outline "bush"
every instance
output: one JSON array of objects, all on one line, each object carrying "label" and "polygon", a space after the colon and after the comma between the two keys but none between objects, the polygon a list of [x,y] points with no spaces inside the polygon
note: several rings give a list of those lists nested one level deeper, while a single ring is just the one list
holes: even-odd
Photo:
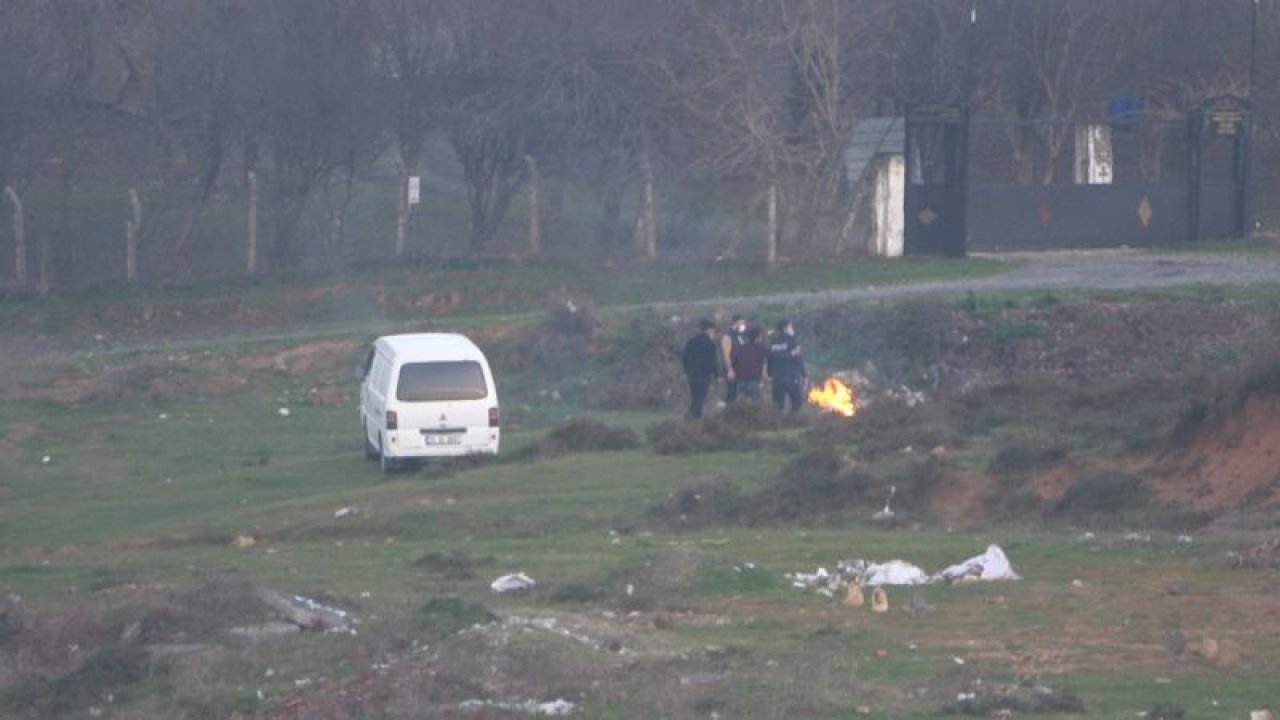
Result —
[{"label": "bush", "polygon": [[99,702],[109,694],[122,694],[131,686],[145,681],[154,670],[147,651],[139,645],[112,645],[103,648],[91,656],[77,669],[61,677],[51,679],[39,678],[23,684],[5,693],[2,703],[15,713],[7,717],[52,718],[66,716]]},{"label": "bush", "polygon": [[590,347],[598,328],[598,322],[593,306],[588,302],[565,299],[554,302],[549,308],[538,332],[531,345],[532,359],[543,369],[560,373],[582,367],[588,359]]},{"label": "bush", "polygon": [[463,580],[474,578],[476,567],[492,565],[496,562],[495,558],[491,555],[480,557],[474,557],[462,551],[455,550],[447,553],[431,552],[424,555],[414,561],[413,566],[431,574],[442,578]]},{"label": "bush", "polygon": [[1072,485],[1052,509],[1053,514],[1077,517],[1086,517],[1092,515],[1115,515],[1127,510],[1143,507],[1150,499],[1149,493],[1139,479],[1120,472],[1108,471],[1081,480]]},{"label": "bush", "polygon": [[430,639],[438,640],[473,626],[495,622],[499,619],[488,607],[476,601],[456,595],[435,596],[413,613],[414,623],[428,632]]},{"label": "bush", "polygon": [[600,421],[586,418],[576,418],[550,431],[538,444],[538,454],[545,456],[557,456],[577,452],[626,450],[637,447],[640,441],[637,432],[631,428],[610,426]]},{"label": "bush", "polygon": [[839,452],[833,447],[825,447],[799,456],[783,467],[777,480],[768,488],[757,495],[753,504],[753,515],[759,520],[800,520],[817,518],[859,503],[867,499],[871,491],[880,487],[875,478],[858,468],[853,458]]},{"label": "bush", "polygon": [[711,525],[735,521],[743,512],[743,501],[737,486],[725,478],[720,476],[690,478],[682,480],[666,499],[651,509],[649,515],[656,525],[671,529],[698,529]]},{"label": "bush", "polygon": [[646,437],[656,453],[663,455],[674,455],[707,452],[753,449],[758,445],[753,435],[741,427],[737,427],[718,415],[697,421],[673,420],[656,423],[646,428]]},{"label": "bush", "polygon": [[907,447],[926,452],[936,447],[954,448],[960,444],[962,437],[947,409],[939,404],[933,403],[912,407],[897,401],[881,401],[862,410],[852,421],[842,417],[821,418],[807,436],[815,443],[857,448],[859,459],[871,462],[882,455],[897,453]]},{"label": "bush", "polygon": [[675,407],[687,399],[686,383],[680,360],[684,339],[677,328],[651,313],[645,313],[631,318],[621,332],[611,338],[600,359],[602,369],[586,389],[585,403],[588,408],[607,410],[660,410]]},{"label": "bush", "polygon": [[1039,444],[1027,445],[1020,444],[1002,447],[989,464],[990,471],[997,474],[1007,476],[1025,473],[1056,463],[1066,458],[1067,452],[1065,448],[1055,445],[1043,445]]}]

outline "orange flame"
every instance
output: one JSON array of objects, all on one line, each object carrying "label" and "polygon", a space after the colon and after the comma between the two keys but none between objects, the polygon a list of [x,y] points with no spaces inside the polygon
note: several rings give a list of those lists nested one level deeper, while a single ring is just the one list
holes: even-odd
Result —
[{"label": "orange flame", "polygon": [[856,395],[853,389],[834,377],[826,379],[821,387],[810,388],[808,395],[808,402],[821,408],[846,417],[852,417],[857,413],[858,405]]}]

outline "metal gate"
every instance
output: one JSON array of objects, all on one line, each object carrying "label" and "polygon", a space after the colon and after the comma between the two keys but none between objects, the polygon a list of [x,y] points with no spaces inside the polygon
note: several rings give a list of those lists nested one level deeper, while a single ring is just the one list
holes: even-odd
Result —
[{"label": "metal gate", "polygon": [[1091,121],[1047,121],[1019,122],[969,117],[961,105],[917,105],[907,108],[905,147],[907,181],[904,190],[905,250],[906,254],[960,256],[972,251],[1033,250],[1120,247],[1150,247],[1206,238],[1239,237],[1248,232],[1250,115],[1248,101],[1231,96],[1208,99],[1186,115],[1112,117]]},{"label": "metal gate", "polygon": [[909,106],[906,113],[905,140],[906,180],[904,190],[904,253],[910,255],[964,256],[965,251],[966,213],[965,173],[967,129],[967,114],[961,105],[924,104]]}]

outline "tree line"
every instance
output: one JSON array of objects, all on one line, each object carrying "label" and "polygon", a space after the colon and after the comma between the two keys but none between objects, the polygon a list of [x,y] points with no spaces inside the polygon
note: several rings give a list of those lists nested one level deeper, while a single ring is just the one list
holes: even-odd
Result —
[{"label": "tree line", "polygon": [[[316,257],[410,258],[431,252],[420,241],[430,221],[410,203],[410,178],[431,176],[444,148],[467,206],[460,253],[477,258],[513,252],[509,219],[517,202],[528,221],[514,250],[536,255],[571,197],[593,220],[576,241],[579,249],[651,259],[671,243],[662,205],[674,196],[701,196],[732,220],[703,240],[732,255],[757,234],[767,263],[779,256],[854,251],[850,214],[858,178],[848,178],[843,154],[859,118],[900,114],[909,102],[969,103],[976,115],[1019,121],[1008,135],[1008,160],[1025,182],[1054,182],[1052,162],[1034,169],[1029,158],[1060,152],[1064,139],[1054,120],[1101,117],[1118,92],[1140,97],[1147,112],[1177,115],[1209,95],[1234,94],[1254,98],[1260,143],[1275,158],[1280,16],[1278,0],[477,0],[8,0],[0,5],[0,179],[9,221],[0,235],[10,284],[47,290],[60,285],[59,258],[74,257],[84,242],[89,188],[112,188],[127,280],[198,277],[202,252],[233,256],[247,273],[290,272]],[[398,198],[386,237],[347,236],[353,194],[375,176]],[[235,207],[234,220],[212,221],[214,207]]]}]

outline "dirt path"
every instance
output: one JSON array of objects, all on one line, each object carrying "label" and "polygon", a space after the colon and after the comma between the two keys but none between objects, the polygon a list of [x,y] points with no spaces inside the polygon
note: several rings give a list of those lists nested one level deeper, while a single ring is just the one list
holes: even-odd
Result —
[{"label": "dirt path", "polygon": [[1220,254],[1158,253],[1129,250],[1092,250],[982,255],[1018,265],[1015,270],[996,276],[958,280],[746,297],[727,297],[694,302],[662,303],[657,306],[666,309],[767,303],[808,305],[904,297],[1042,289],[1078,289],[1117,290],[1202,285],[1243,285],[1280,283],[1280,259]]},{"label": "dirt path", "polygon": [[[1239,286],[1253,284],[1280,283],[1280,259],[1220,254],[1169,253],[1129,250],[1088,250],[982,255],[1015,265],[1008,273],[988,277],[843,289],[638,304],[607,308],[623,312],[647,308],[667,312],[766,304],[811,305],[893,298],[1042,289],[1138,289],[1207,284]],[[12,373],[13,365],[58,355],[92,351],[100,353],[163,352],[194,351],[213,345],[284,340],[321,340],[339,334],[340,328],[309,328],[304,331],[270,332],[182,338],[154,337],[117,338],[110,345],[66,338],[3,337],[0,343],[0,382]]]}]

